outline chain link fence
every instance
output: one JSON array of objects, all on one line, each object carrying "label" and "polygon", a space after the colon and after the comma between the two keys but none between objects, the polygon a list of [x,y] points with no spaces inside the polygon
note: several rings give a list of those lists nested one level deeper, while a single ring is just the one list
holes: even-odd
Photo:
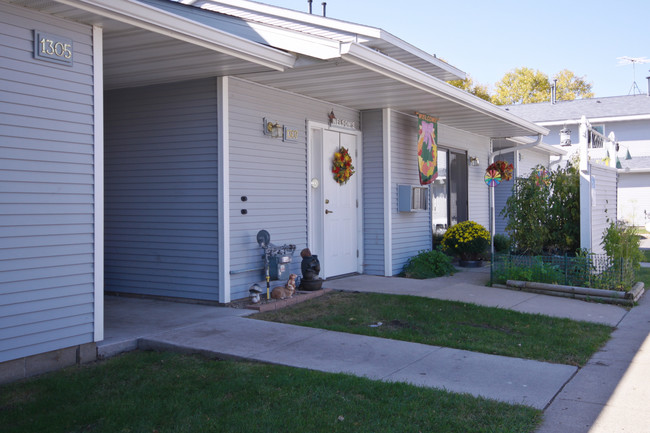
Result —
[{"label": "chain link fence", "polygon": [[604,254],[589,254],[574,256],[526,256],[506,254],[494,254],[491,266],[491,279],[492,283],[504,284],[508,280],[532,281],[536,282],[623,291],[629,290],[635,282],[635,271],[631,263],[625,259],[613,260]]}]

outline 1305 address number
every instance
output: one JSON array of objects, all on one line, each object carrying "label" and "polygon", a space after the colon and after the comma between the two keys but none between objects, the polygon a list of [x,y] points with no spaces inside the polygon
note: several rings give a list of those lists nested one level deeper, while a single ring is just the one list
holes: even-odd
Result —
[{"label": "1305 address number", "polygon": [[34,57],[38,59],[67,64],[72,64],[73,56],[73,45],[71,40],[63,37],[42,33],[35,30],[34,51]]}]

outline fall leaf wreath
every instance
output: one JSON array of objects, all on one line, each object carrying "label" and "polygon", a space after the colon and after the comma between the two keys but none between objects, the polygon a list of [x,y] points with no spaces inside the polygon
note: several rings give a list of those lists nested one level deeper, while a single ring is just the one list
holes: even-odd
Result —
[{"label": "fall leaf wreath", "polygon": [[352,163],[352,159],[348,152],[347,148],[340,147],[338,151],[334,153],[332,167],[332,172],[334,176],[335,181],[341,185],[345,184],[355,172]]}]

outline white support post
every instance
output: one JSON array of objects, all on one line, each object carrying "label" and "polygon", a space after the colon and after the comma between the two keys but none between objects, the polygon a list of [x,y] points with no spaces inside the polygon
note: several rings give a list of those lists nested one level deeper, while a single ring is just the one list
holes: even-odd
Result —
[{"label": "white support post", "polygon": [[219,302],[224,304],[231,302],[230,257],[230,221],[229,217],[230,209],[229,193],[230,195],[229,175],[229,77],[218,77],[217,81],[218,101],[218,172],[218,208],[219,218],[218,227],[219,245],[218,249],[219,253]]},{"label": "white support post", "polygon": [[587,138],[589,126],[585,116],[582,116],[579,126],[579,149],[580,159],[579,163],[580,181],[580,247],[591,251],[591,211],[591,184],[587,146],[588,142]]},{"label": "white support post", "polygon": [[104,340],[104,214],[104,117],[103,46],[103,31],[101,27],[93,26],[93,77],[94,143],[94,341],[96,342]]},{"label": "white support post", "polygon": [[384,201],[383,205],[384,209],[384,276],[392,276],[392,267],[393,263],[392,256],[392,204],[393,200],[392,191],[391,160],[391,108],[384,108],[382,112],[383,142],[383,177]]}]

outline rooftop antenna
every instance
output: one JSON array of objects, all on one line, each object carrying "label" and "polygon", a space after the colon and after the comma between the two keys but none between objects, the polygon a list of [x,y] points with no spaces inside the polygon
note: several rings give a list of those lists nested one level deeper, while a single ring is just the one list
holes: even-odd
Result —
[{"label": "rooftop antenna", "polygon": [[308,0],[309,13],[312,14],[312,4],[313,0]]},{"label": "rooftop antenna", "polygon": [[634,80],[632,85],[627,95],[635,95],[636,93],[641,94],[640,88],[638,86],[636,82],[636,76],[635,67],[638,62],[642,64],[646,63],[650,63],[650,59],[646,59],[645,57],[635,57],[624,56],[616,58],[619,60],[619,65],[624,65],[632,63],[633,67],[633,74]]}]

